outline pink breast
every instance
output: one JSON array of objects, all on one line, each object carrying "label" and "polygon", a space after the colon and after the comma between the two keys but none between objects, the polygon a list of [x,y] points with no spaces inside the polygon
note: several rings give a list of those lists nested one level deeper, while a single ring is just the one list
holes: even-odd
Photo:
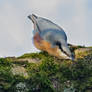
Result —
[{"label": "pink breast", "polygon": [[40,37],[39,33],[36,33],[34,37],[33,36],[34,41],[38,42],[39,43],[42,41],[40,40],[44,40]]}]

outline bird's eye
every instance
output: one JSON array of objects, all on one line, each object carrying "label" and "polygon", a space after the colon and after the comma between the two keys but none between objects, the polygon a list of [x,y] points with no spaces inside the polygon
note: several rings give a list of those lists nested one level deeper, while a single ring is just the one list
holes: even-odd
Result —
[{"label": "bird's eye", "polygon": [[61,43],[57,41],[55,44],[58,46],[61,51],[63,51],[62,46],[61,48]]},{"label": "bird's eye", "polygon": [[61,43],[57,41],[56,44],[63,53],[69,57],[70,57],[69,53],[68,55],[67,52],[62,49],[62,44]]}]

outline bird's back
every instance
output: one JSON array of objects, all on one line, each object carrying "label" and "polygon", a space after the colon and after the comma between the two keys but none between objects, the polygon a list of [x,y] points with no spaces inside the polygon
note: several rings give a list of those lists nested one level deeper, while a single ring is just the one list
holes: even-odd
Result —
[{"label": "bird's back", "polygon": [[64,32],[53,29],[47,29],[43,31],[40,33],[40,36],[45,40],[51,43],[53,43],[59,41],[61,42],[61,40],[63,44],[63,40],[65,42],[66,41],[67,43],[67,38]]},{"label": "bird's back", "polygon": [[66,41],[67,41],[67,37],[63,29],[51,21],[47,19],[39,17],[37,20],[37,24],[40,30],[40,35],[43,39],[47,40],[50,39],[55,40],[60,39],[58,40],[62,39]]}]

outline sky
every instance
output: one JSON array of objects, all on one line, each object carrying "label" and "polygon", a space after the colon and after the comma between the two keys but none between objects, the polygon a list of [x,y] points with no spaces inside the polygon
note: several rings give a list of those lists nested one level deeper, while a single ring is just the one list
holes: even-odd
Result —
[{"label": "sky", "polygon": [[79,45],[92,46],[92,0],[0,0],[0,57],[15,56],[19,56],[25,53],[37,52],[38,51],[33,44],[32,38],[33,36],[32,32],[33,30],[33,25],[31,21],[27,18],[28,15],[33,14],[46,18],[52,21],[62,27],[67,35],[68,39],[68,43]]}]

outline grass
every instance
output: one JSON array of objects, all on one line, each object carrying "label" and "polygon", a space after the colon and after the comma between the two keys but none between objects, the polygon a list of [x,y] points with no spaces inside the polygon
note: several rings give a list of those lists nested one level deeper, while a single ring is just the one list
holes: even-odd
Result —
[{"label": "grass", "polygon": [[[0,58],[0,92],[92,92],[92,50],[87,51],[89,52],[78,53],[77,58],[75,61],[67,60],[61,60],[55,57],[49,55],[45,52],[35,53],[31,53],[25,54],[19,57],[14,59],[12,58]],[[11,69],[15,66],[20,66],[24,68],[25,68],[26,71],[24,72],[27,72],[29,77],[26,78],[20,75],[13,75],[13,72],[12,74]],[[28,63],[27,61],[23,62],[21,61],[19,62],[18,60],[22,59],[22,60],[26,58],[31,59],[39,59],[40,62],[38,63]],[[79,46],[77,49],[80,48]]]}]

